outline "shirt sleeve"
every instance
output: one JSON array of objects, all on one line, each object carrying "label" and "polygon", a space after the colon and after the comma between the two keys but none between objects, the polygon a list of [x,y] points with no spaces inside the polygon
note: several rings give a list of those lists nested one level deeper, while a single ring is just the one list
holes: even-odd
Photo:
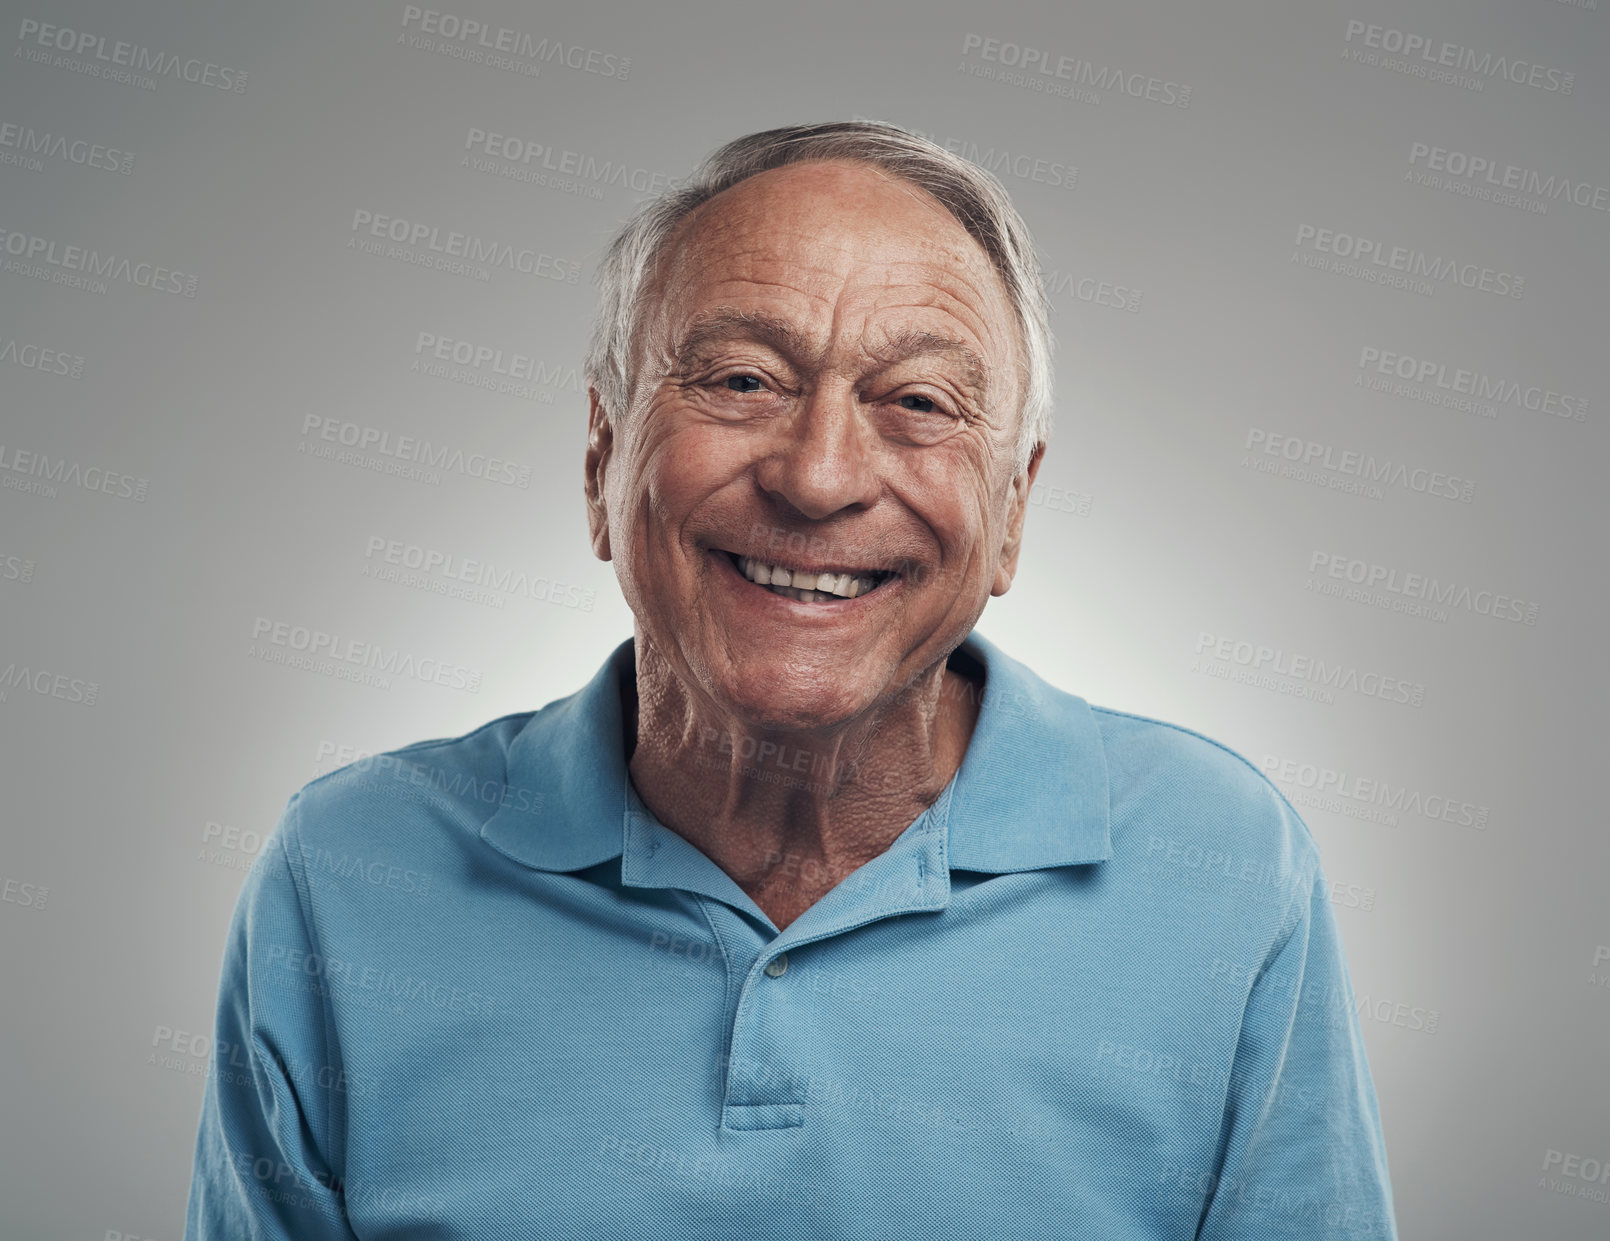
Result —
[{"label": "shirt sleeve", "polygon": [[1289,1238],[1305,1241],[1396,1241],[1384,1137],[1339,933],[1322,870],[1316,865],[1305,899],[1300,894],[1289,934],[1275,944],[1249,991],[1233,1066],[1221,1140],[1219,1168],[1197,1234],[1201,1241],[1244,1241]]},{"label": "shirt sleeve", "polygon": [[337,1133],[339,1091],[330,1087],[341,1080],[319,972],[304,967],[321,959],[288,860],[299,797],[295,795],[243,885],[232,917],[221,971],[212,1058],[198,1131],[187,1214],[185,1241],[356,1241],[347,1219],[332,1134]]}]

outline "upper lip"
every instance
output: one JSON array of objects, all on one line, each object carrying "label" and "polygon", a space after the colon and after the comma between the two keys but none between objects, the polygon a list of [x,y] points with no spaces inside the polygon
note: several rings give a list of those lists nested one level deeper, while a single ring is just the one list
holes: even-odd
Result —
[{"label": "upper lip", "polygon": [[811,563],[797,563],[790,560],[770,558],[776,553],[755,554],[724,548],[716,548],[728,555],[798,572],[819,574],[849,574],[853,576],[885,576],[897,574],[899,570],[891,566],[881,566],[867,561],[853,562],[849,560]]}]

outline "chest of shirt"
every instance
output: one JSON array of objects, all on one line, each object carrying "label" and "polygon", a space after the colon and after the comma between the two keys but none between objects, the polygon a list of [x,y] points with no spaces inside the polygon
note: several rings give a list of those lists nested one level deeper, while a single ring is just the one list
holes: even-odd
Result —
[{"label": "chest of shirt", "polygon": [[[1192,894],[1065,869],[959,880],[945,909],[887,918],[776,953],[769,931],[721,903],[675,891],[634,892],[569,875],[531,875],[488,888],[436,926],[375,915],[326,919],[318,971],[281,962],[286,985],[319,994],[331,1015],[342,1067],[334,1088],[349,1212],[361,1237],[542,1235],[787,1236],[1189,1236],[1203,1206],[1198,1173],[1213,1167],[1247,987],[1271,941],[1279,910],[1214,886]],[[1173,919],[1198,928],[1189,939],[1168,932]]]}]

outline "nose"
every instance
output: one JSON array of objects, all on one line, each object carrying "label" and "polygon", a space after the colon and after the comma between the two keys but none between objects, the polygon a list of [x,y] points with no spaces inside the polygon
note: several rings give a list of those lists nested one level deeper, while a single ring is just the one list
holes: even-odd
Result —
[{"label": "nose", "polygon": [[871,507],[882,489],[876,465],[877,436],[860,409],[856,395],[847,384],[822,384],[776,425],[775,442],[757,468],[757,482],[774,500],[809,519],[822,520],[846,509]]}]

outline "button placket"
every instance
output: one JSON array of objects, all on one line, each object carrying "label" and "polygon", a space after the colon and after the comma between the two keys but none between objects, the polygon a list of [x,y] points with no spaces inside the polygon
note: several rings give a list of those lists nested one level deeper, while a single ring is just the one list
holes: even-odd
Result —
[{"label": "button placket", "polygon": [[723,1129],[746,1130],[798,1127],[804,1123],[805,1079],[795,1064],[793,1041],[805,1027],[804,1015],[796,1011],[803,998],[785,977],[788,967],[787,952],[767,958],[764,947],[751,960],[733,1020],[722,1119]]},{"label": "button placket", "polygon": [[[949,878],[945,860],[948,790],[890,848],[780,933],[734,882],[703,854],[656,823],[642,808],[633,804],[627,815],[623,881],[634,886],[675,886],[695,895],[720,946],[727,975],[723,1048],[716,1056],[722,1130],[728,1131],[802,1127],[808,1084],[809,1035],[816,1025],[808,973],[791,977],[791,955],[815,942],[844,935],[872,922],[905,913],[942,910],[949,900]],[[645,846],[658,840],[667,847],[652,852]],[[774,932],[768,941],[763,926]]]}]

